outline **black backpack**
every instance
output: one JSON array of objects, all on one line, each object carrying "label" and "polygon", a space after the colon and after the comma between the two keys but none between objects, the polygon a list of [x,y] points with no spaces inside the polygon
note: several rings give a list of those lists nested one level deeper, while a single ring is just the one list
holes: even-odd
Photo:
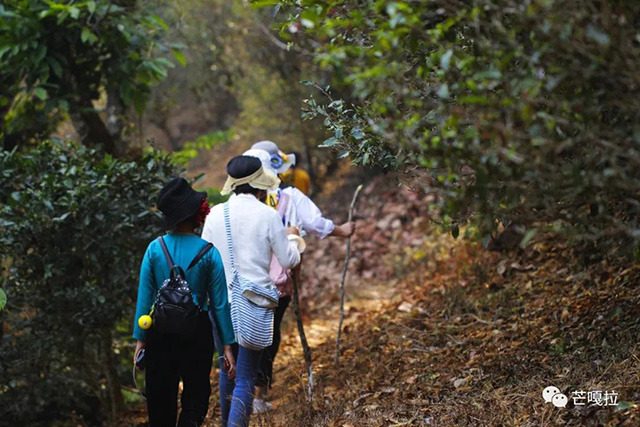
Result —
[{"label": "black backpack", "polygon": [[[194,337],[199,313],[203,310],[194,303],[191,290],[186,279],[185,271],[179,266],[174,264],[162,236],[158,238],[170,270],[170,277],[164,281],[162,286],[158,291],[152,312],[153,319],[152,323],[154,332],[173,336],[178,338],[189,339]],[[196,265],[214,245],[207,243],[190,263],[187,270]]]}]

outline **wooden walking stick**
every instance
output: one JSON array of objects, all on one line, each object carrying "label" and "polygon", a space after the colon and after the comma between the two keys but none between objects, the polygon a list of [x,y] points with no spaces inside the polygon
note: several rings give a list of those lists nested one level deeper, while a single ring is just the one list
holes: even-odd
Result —
[{"label": "wooden walking stick", "polygon": [[295,316],[296,316],[297,326],[303,350],[304,357],[308,375],[308,391],[309,399],[313,400],[313,393],[314,385],[313,376],[312,355],[311,350],[307,341],[299,305],[299,295],[298,280],[300,267],[292,270],[291,279],[292,277],[293,299],[292,297]]},{"label": "wooden walking stick", "polygon": [[[340,317],[338,330],[336,344],[335,364],[338,364],[340,351],[340,342],[342,330],[342,326],[344,319],[345,284],[345,283],[350,255],[351,237],[348,237],[346,243],[346,251],[341,283],[340,292],[341,303],[340,304]],[[348,222],[352,222],[353,211],[359,194],[363,187],[362,185],[359,185],[354,194],[350,207],[348,215]]]}]

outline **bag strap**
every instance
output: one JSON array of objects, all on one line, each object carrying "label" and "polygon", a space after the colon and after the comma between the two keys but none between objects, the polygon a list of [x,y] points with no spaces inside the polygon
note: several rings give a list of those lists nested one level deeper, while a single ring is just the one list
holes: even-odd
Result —
[{"label": "bag strap", "polygon": [[282,220],[284,226],[287,227],[286,222],[286,214],[288,206],[290,199],[289,195],[285,193],[281,190],[279,190],[280,192],[280,198],[277,209],[278,213],[279,213]]},{"label": "bag strap", "polygon": [[170,255],[164,240],[162,236],[161,235],[158,239],[160,244],[166,260],[169,266],[170,270],[172,270],[175,265]]},{"label": "bag strap", "polygon": [[230,222],[229,205],[228,200],[224,205],[224,214],[225,228],[227,240],[228,248],[230,259],[230,264],[232,269],[235,269],[234,256],[233,246],[231,232]]},{"label": "bag strap", "polygon": [[[194,258],[189,265],[187,269],[188,270],[197,264],[204,256],[208,251],[214,247],[212,243],[207,243],[199,252]],[[161,235],[158,239],[168,265],[171,271],[175,266],[175,265],[169,252],[165,242]]]},{"label": "bag strap", "polygon": [[197,264],[206,254],[209,250],[213,248],[213,244],[209,243],[207,243],[194,258],[189,265],[187,269],[188,270]]}]

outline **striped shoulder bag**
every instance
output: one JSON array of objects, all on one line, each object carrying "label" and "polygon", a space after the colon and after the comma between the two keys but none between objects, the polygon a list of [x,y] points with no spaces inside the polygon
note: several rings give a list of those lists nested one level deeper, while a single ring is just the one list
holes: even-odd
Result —
[{"label": "striped shoulder bag", "polygon": [[231,318],[234,331],[238,344],[250,350],[261,350],[271,345],[273,340],[274,308],[277,307],[280,294],[278,290],[272,285],[266,287],[260,286],[240,275],[235,266],[235,261],[231,231],[229,209],[229,201],[224,204],[224,214],[225,226],[232,276],[230,287],[232,292],[231,307]]}]

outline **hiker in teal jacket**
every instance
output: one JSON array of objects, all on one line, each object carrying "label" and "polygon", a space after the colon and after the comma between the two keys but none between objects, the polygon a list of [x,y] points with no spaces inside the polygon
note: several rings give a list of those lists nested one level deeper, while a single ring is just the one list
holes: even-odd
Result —
[{"label": "hiker in teal jacket", "polygon": [[202,224],[209,211],[205,192],[197,192],[182,178],[174,178],[161,190],[157,203],[158,209],[163,212],[164,228],[172,231],[162,237],[174,264],[183,268],[195,304],[202,310],[198,316],[193,339],[183,339],[154,330],[153,323],[149,330],[144,330],[137,324],[141,316],[150,314],[157,292],[171,273],[160,243],[157,239],[148,246],[141,267],[133,337],[137,340],[136,354],[145,348],[147,403],[150,426],[176,426],[178,385],[182,379],[184,387],[181,400],[181,412],[177,426],[200,426],[206,417],[211,390],[210,379],[214,349],[208,311],[212,312],[219,335],[224,345],[225,369],[231,377],[235,374],[235,364],[230,344],[236,343],[231,321],[225,274],[220,254],[214,246],[191,268],[186,268],[208,243],[195,234],[194,230]]}]

